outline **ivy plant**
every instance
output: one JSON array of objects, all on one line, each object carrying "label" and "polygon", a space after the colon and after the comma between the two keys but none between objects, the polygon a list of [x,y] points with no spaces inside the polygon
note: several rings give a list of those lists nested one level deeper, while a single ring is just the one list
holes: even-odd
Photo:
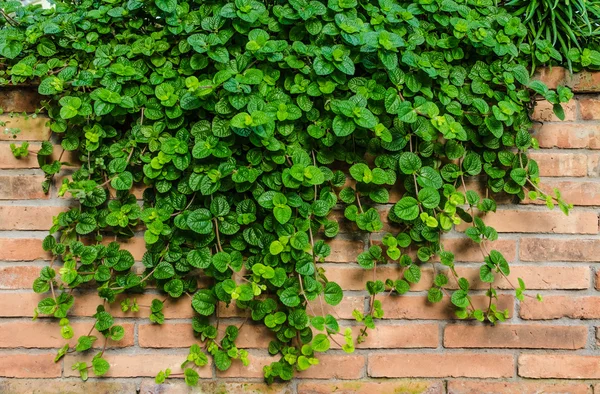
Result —
[{"label": "ivy plant", "polygon": [[[268,349],[274,361],[264,369],[265,380],[286,379],[319,363],[319,355],[335,343],[350,353],[384,314],[380,297],[403,294],[422,279],[421,268],[428,262],[436,273],[427,297],[432,304],[448,297],[460,318],[499,322],[509,313],[498,308],[494,279],[510,275],[509,262],[491,244],[499,235],[485,223],[485,214],[496,210],[495,193],[542,201],[567,213],[570,207],[556,190],[549,194],[540,189],[538,164],[527,155],[536,145],[529,116],[537,100],[549,100],[559,118],[565,116],[560,104],[573,98],[569,88],[548,89],[542,82],[530,80],[530,49],[522,42],[527,31],[521,20],[489,0],[284,0],[273,3],[254,0],[110,0],[57,1],[51,9],[0,1],[0,87],[36,84],[58,146],[46,141],[36,155],[46,176],[45,191],[65,163],[61,152],[71,152],[81,166],[57,185],[58,195],[75,201],[73,207],[56,217],[42,247],[53,256],[33,285],[34,291],[45,294],[35,314],[57,317],[63,338],[74,336],[67,317],[81,289],[95,288],[103,301],[93,318],[102,343],[92,362],[73,365],[83,378],[106,373],[110,366],[105,341],[119,341],[125,334],[105,306],[119,301],[123,311],[143,311],[154,324],[162,324],[169,313],[163,302],[172,298],[186,298],[195,313],[192,326],[198,338],[182,365],[183,374],[157,370],[158,383],[177,375],[193,386],[210,355],[218,370],[227,370],[234,360],[248,365],[248,352],[235,346],[240,326],[219,327],[219,306],[239,307],[251,322],[265,325],[274,335]],[[329,279],[324,265],[332,251],[326,240],[338,236],[340,214],[368,236],[369,247],[356,258],[359,266],[374,273],[384,263],[399,267],[393,277],[366,282],[370,308],[353,312],[360,330],[357,337],[323,305],[337,306],[343,299],[342,287]],[[457,273],[454,254],[444,247],[443,234],[462,222],[470,223],[466,235],[481,249],[480,280],[490,284],[484,309],[472,301],[469,281]],[[71,352],[92,352],[98,338],[90,333],[59,350],[56,360]],[[139,267],[120,240],[143,236],[147,249]],[[151,284],[165,294],[141,306],[134,296]],[[520,279],[514,287],[518,300],[525,296],[525,285]],[[12,147],[17,157],[27,156],[28,146]]]}]

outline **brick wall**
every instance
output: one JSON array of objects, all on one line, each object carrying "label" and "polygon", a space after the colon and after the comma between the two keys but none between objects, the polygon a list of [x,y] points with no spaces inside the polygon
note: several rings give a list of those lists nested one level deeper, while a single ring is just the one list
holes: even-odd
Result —
[{"label": "brick wall", "polygon": [[[495,327],[455,320],[449,302],[429,306],[425,293],[433,273],[425,268],[421,283],[413,286],[411,294],[400,297],[381,297],[386,317],[352,356],[335,349],[321,357],[321,365],[303,373],[289,385],[275,384],[268,388],[262,383],[262,366],[271,360],[266,351],[270,336],[264,327],[244,324],[238,345],[250,349],[251,366],[247,368],[235,363],[228,372],[216,372],[213,366],[202,370],[201,392],[320,393],[340,392],[355,393],[563,393],[600,394],[600,238],[598,234],[598,208],[600,201],[600,73],[583,73],[570,77],[560,68],[543,72],[542,77],[551,85],[564,82],[578,91],[574,100],[566,106],[566,122],[557,122],[549,105],[539,104],[534,117],[543,122],[534,130],[543,149],[533,154],[542,171],[544,188],[559,187],[567,201],[577,205],[569,216],[528,202],[516,205],[499,195],[500,209],[487,220],[501,233],[494,246],[512,261],[512,277],[523,277],[529,290],[543,294],[543,303],[529,299],[518,305],[507,283],[500,281],[500,305],[512,311],[509,321]],[[126,339],[110,345],[107,356],[113,367],[106,378],[80,382],[70,367],[80,357],[70,355],[56,365],[52,362],[56,349],[63,344],[57,325],[46,320],[31,322],[32,311],[40,298],[29,289],[49,256],[41,250],[41,241],[52,222],[51,218],[69,205],[66,200],[56,198],[56,189],[44,196],[39,186],[43,178],[34,156],[19,161],[11,156],[7,135],[0,132],[0,393],[160,393],[187,393],[180,379],[158,389],[151,377],[167,366],[178,372],[188,346],[194,342],[189,319],[193,313],[186,300],[167,303],[165,309],[166,323],[162,326],[150,324],[142,311],[132,316],[121,313],[117,304],[109,310],[126,330]],[[353,308],[364,308],[367,297],[363,289],[369,273],[355,263],[356,256],[365,248],[365,238],[346,224],[342,235],[331,242],[333,253],[325,264],[329,277],[344,287],[347,295],[334,312],[343,319],[350,319]],[[473,279],[473,288],[484,289],[477,281],[480,254],[458,229],[446,237],[446,247],[456,253],[460,275]],[[92,294],[80,294],[72,312],[75,337],[88,331],[98,298]],[[43,117],[20,122],[0,114],[0,119],[23,129],[17,140],[31,140],[33,149],[50,135]],[[33,111],[36,97],[33,92],[0,90],[0,106],[9,111]],[[142,238],[126,243],[137,260],[145,250]],[[220,315],[233,323],[242,321],[237,310],[222,308]],[[149,304],[154,295],[151,290],[138,298],[139,304]],[[393,266],[377,270],[382,278],[395,275]],[[483,302],[483,292],[473,302]]]}]

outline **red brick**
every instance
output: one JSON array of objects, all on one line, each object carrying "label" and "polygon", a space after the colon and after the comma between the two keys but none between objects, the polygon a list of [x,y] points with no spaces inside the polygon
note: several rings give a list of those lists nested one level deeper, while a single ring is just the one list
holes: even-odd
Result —
[{"label": "red brick", "polygon": [[600,149],[600,125],[582,122],[584,123],[546,123],[534,126],[535,131],[534,135],[538,140],[540,147],[545,148],[554,148],[552,147],[563,148]]},{"label": "red brick", "polygon": [[0,108],[4,113],[15,112],[23,113],[21,112],[32,113],[38,109],[41,109],[41,103],[42,97],[35,89],[17,89],[4,87],[0,92]]},{"label": "red brick", "polygon": [[[106,310],[115,317],[126,318],[146,318],[150,315],[149,308],[153,299],[165,299],[164,295],[146,293],[144,294],[126,294],[118,295],[114,303],[105,305]],[[174,299],[167,297],[163,310],[166,319],[170,319],[183,318],[188,319],[194,316],[194,312],[187,297],[184,298]],[[76,316],[90,316],[94,314],[97,306],[103,304],[103,300],[94,293],[86,293],[76,295],[76,301],[70,312]],[[138,312],[123,312],[120,306],[120,302],[126,298],[135,299],[141,308]]]},{"label": "red brick", "polygon": [[321,302],[317,299],[310,302],[309,312],[311,312],[311,308],[317,314],[330,314],[339,319],[353,319],[352,312],[357,309],[364,312],[365,304],[365,296],[345,296],[338,306],[330,306],[323,301]]},{"label": "red brick", "polygon": [[500,378],[505,377],[512,377],[514,372],[514,362],[512,354],[492,353],[466,353],[445,353],[441,354],[425,353],[401,353],[379,354],[368,354],[368,376],[373,377],[434,377],[438,378],[449,377]]},{"label": "red brick", "polygon": [[[151,352],[131,354],[118,354],[108,351],[104,356],[111,366],[105,377],[109,378],[130,377],[155,377],[158,372],[170,368],[173,374],[182,374],[181,364],[186,360],[187,352],[180,352],[177,354],[161,352]],[[88,354],[84,355],[78,354],[66,355],[64,363],[64,376],[70,377],[79,375],[78,371],[72,371],[72,365],[77,362],[86,361],[89,366],[94,354]],[[201,378],[212,378],[212,372],[210,363],[209,365],[196,369]]]},{"label": "red brick", "polygon": [[[404,348],[437,348],[439,341],[439,328],[437,324],[413,324],[387,325],[378,323],[375,329],[368,329],[366,340],[360,344],[355,345],[357,349]],[[354,338],[357,337],[362,327],[353,327]],[[332,341],[330,346],[339,350],[340,347]],[[340,340],[341,337],[336,336],[335,338],[338,342],[343,343],[343,339]]]},{"label": "red brick", "polygon": [[26,266],[4,265],[0,265],[0,289],[31,289],[34,280],[38,277],[42,267],[38,266]]},{"label": "red brick", "polygon": [[589,385],[581,383],[561,382],[552,383],[542,382],[526,382],[522,381],[514,382],[498,382],[484,381],[462,380],[450,380],[447,387],[448,394],[479,394],[483,393],[490,394],[567,394],[589,394]]},{"label": "red brick", "polygon": [[600,319],[600,297],[594,296],[566,296],[552,295],[550,296],[545,296],[541,302],[535,299],[526,298],[521,304],[520,309],[520,318],[528,320],[541,320],[565,318],[578,319]]},{"label": "red brick", "polygon": [[[456,319],[455,314],[455,308],[450,302],[449,298],[445,296],[441,302],[432,304],[423,296],[379,296],[376,298],[382,302],[382,307],[384,311],[384,315],[383,319],[431,319],[435,320]],[[498,305],[500,310],[508,309],[511,316],[513,312],[514,297],[510,295],[499,295]],[[486,307],[489,300],[486,296],[474,295],[471,300],[476,308],[482,308]]]},{"label": "red brick", "polygon": [[595,286],[596,290],[600,290],[600,271],[597,271],[596,274]]},{"label": "red brick", "polygon": [[244,393],[253,394],[292,394],[296,392],[293,389],[293,383],[274,383],[270,384],[262,383],[240,382],[208,381],[202,381],[192,389],[181,379],[176,380],[170,379],[164,383],[159,385],[152,379],[142,379],[139,394],[187,394],[193,392],[208,394]]},{"label": "red brick", "polygon": [[[518,277],[524,280],[527,289],[531,290],[552,289],[585,289],[589,288],[590,280],[590,270],[588,267],[574,266],[551,266],[529,265],[511,265],[509,278],[510,284],[501,274],[495,274],[495,278],[494,286],[500,289],[513,289],[513,286],[518,286]],[[490,284],[480,281],[480,271],[479,267],[464,267],[458,266],[456,269],[459,276],[468,279],[472,289],[487,289]],[[455,289],[459,288],[456,282],[451,275],[447,288]]]},{"label": "red brick", "polygon": [[343,263],[352,262],[356,262],[358,255],[364,251],[364,242],[361,240],[350,240],[335,238],[337,239],[328,240],[327,243],[331,248],[331,254],[324,261],[330,262]]},{"label": "red brick", "polygon": [[[553,211],[545,210],[541,211],[509,209],[500,209],[493,213],[493,212],[486,214],[483,218],[486,224],[492,227],[501,233],[558,233],[581,234],[594,234],[598,233],[598,216],[597,212],[585,211],[572,211],[567,217],[560,211]],[[463,223],[456,228],[460,231],[464,231],[473,225],[469,223]]]},{"label": "red brick", "polygon": [[[60,334],[60,327],[57,322],[32,321],[15,321],[0,323],[0,348],[10,348],[14,347],[33,348],[60,348],[68,342],[71,346],[76,346],[78,337],[89,333],[94,324],[93,320],[86,322],[76,322],[71,324],[75,334],[73,338],[69,340],[63,339]],[[125,336],[121,341],[115,342],[109,340],[108,347],[113,348],[134,346],[134,325],[130,323],[123,324],[119,323],[125,329]],[[96,347],[102,347],[104,343],[103,335],[94,329],[91,334],[98,338],[95,344]]]},{"label": "red brick", "polygon": [[554,66],[550,68],[539,68],[534,76],[534,78],[539,80],[543,82],[551,89],[556,89],[560,85],[564,85],[566,81],[568,71],[562,67]]},{"label": "red brick", "polygon": [[586,326],[560,326],[517,324],[501,324],[497,326],[471,325],[449,325],[444,328],[444,347],[449,348],[514,348],[545,349],[567,349],[571,350],[585,348],[587,341],[588,330]]},{"label": "red brick", "polygon": [[409,380],[391,379],[382,381],[372,380],[365,380],[349,382],[300,382],[298,386],[298,394],[328,394],[332,393],[341,394],[407,394],[411,393],[430,394],[445,394],[443,382],[439,381]]},{"label": "red brick", "polygon": [[[325,274],[328,280],[336,282],[345,290],[365,290],[367,281],[373,280],[373,270],[367,270],[356,264],[341,265],[336,264],[319,265],[325,269]],[[394,279],[398,279],[402,268],[397,264],[391,264],[385,265],[378,265],[376,273],[377,279],[384,281],[389,278]],[[422,274],[420,282],[411,285],[411,291],[422,291],[430,288],[433,277],[433,273],[432,268],[422,267]]]},{"label": "red brick", "polygon": [[[185,323],[166,323],[162,325],[144,324],[138,324],[138,342],[140,347],[161,348],[167,348],[188,347],[195,343],[202,343],[195,335],[191,324]],[[270,341],[274,339],[274,336],[268,328],[262,325],[257,325],[245,324],[239,332],[239,335],[236,341],[236,346],[240,348],[267,348]],[[229,324],[225,321],[221,321],[219,338],[223,337],[225,329]],[[239,327],[240,324],[234,324]]]},{"label": "red brick", "polygon": [[[35,152],[39,151],[41,144],[39,143],[31,143],[29,146],[29,155],[24,158],[15,158],[10,148],[10,143],[6,142],[7,143],[0,143],[0,169],[9,169],[40,168]],[[72,164],[77,164],[78,162],[77,158],[74,152],[66,152],[62,153],[63,150],[61,146],[55,144],[52,156],[50,156],[51,160],[58,160]],[[71,166],[63,166],[63,168],[74,168]],[[21,143],[16,142],[16,146],[21,146]]]},{"label": "red brick", "polygon": [[549,261],[583,261],[596,262],[600,261],[600,239],[581,239],[577,238],[573,239],[539,238],[521,238],[520,253],[520,257],[522,261],[538,261],[542,262]]},{"label": "red brick", "polygon": [[[483,262],[483,257],[479,245],[474,242],[469,238],[455,238],[445,237],[443,242],[445,250],[450,251],[454,253],[456,262]],[[490,250],[493,249],[500,251],[509,262],[514,260],[516,255],[516,241],[509,239],[499,239],[496,241],[487,243],[487,246]]]},{"label": "red brick", "polygon": [[[4,122],[5,126],[0,126],[0,140],[17,141],[22,141],[26,140],[33,141],[44,141],[49,139],[51,132],[49,128],[46,124],[49,120],[46,116],[28,117],[26,118],[22,116],[11,116],[6,114],[4,115],[0,115],[0,123]],[[16,138],[14,139],[10,133],[6,134],[4,131],[7,129],[20,129],[20,132],[16,134]]]},{"label": "red brick", "polygon": [[41,353],[37,354],[27,353],[0,353],[0,376],[4,377],[19,378],[51,378],[60,377],[61,373],[61,365],[53,362],[56,353]]},{"label": "red brick", "polygon": [[136,381],[102,381],[96,380],[92,382],[85,382],[78,378],[72,378],[70,379],[12,379],[0,380],[0,392],[10,394],[26,393],[45,394],[78,394],[82,393],[91,394],[101,394],[116,393],[129,394],[136,393],[137,385]]},{"label": "red brick", "polygon": [[24,175],[0,175],[0,200],[18,200],[41,199],[48,199],[48,195],[43,193],[42,187],[41,185],[44,180],[44,176]]},{"label": "red brick", "polygon": [[600,119],[599,114],[600,116],[600,100],[593,98],[579,98],[579,103],[581,118],[584,120],[595,120]]},{"label": "red brick", "polygon": [[600,73],[593,71],[583,70],[573,74],[566,74],[565,85],[568,86],[575,92],[581,93],[586,92],[600,92]]},{"label": "red brick", "polygon": [[[532,119],[543,122],[556,121],[561,121],[554,114],[553,105],[547,101],[540,101],[537,102],[532,115]],[[573,99],[567,103],[562,104],[564,110],[565,116],[564,121],[574,121],[576,118],[577,107],[577,103],[575,99]]]},{"label": "red brick", "polygon": [[0,305],[3,305],[0,309],[0,317],[32,317],[34,308],[36,307],[40,300],[48,296],[44,294],[38,294],[31,292],[0,292]]},{"label": "red brick", "polygon": [[50,206],[18,206],[12,205],[10,206],[0,206],[0,230],[48,230],[53,224],[52,219],[60,213],[66,211],[68,207]]},{"label": "red brick", "polygon": [[540,176],[553,177],[564,177],[568,176],[573,177],[583,177],[587,175],[588,171],[588,155],[581,153],[546,152],[542,150],[543,151],[532,152],[529,156],[538,163],[540,171]]},{"label": "red brick", "polygon": [[[564,201],[575,206],[593,206],[600,205],[600,182],[587,181],[576,178],[569,181],[558,181],[551,178],[543,178],[540,184],[539,188],[550,195],[554,194],[553,190],[555,189],[559,190]],[[527,199],[521,203],[530,204],[545,205],[545,202],[541,200],[532,201]]]},{"label": "red brick", "polygon": [[520,354],[518,361],[518,373],[520,377],[539,378],[586,379],[600,379],[600,356],[569,355],[565,354]]}]

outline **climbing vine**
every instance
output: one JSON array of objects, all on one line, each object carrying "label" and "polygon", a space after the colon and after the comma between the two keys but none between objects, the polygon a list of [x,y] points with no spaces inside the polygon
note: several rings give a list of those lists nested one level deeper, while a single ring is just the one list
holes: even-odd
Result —
[{"label": "climbing vine", "polygon": [[[538,99],[550,101],[558,118],[565,116],[560,105],[573,97],[568,87],[550,90],[540,81],[530,81],[530,48],[524,23],[490,0],[332,0],[232,1],[152,0],[58,1],[51,10],[0,1],[0,86],[37,85],[57,146],[47,140],[36,153],[24,145],[12,147],[18,158],[35,153],[47,178],[43,186],[47,193],[64,165],[63,152],[72,152],[81,165],[56,187],[58,195],[74,200],[71,209],[58,215],[42,246],[53,258],[33,284],[34,291],[45,294],[35,313],[57,317],[64,339],[74,337],[68,317],[81,289],[95,288],[104,301],[94,316],[100,339],[90,333],[59,350],[56,360],[69,353],[101,348],[90,362],[73,365],[83,377],[105,374],[111,365],[105,343],[122,339],[125,333],[105,307],[119,301],[123,311],[145,311],[151,322],[162,325],[165,317],[164,301],[170,298],[188,298],[195,313],[193,328],[199,339],[183,363],[183,378],[192,385],[198,381],[197,369],[207,364],[209,354],[218,370],[227,370],[235,359],[248,364],[248,353],[235,345],[240,326],[219,327],[219,306],[235,306],[246,312],[247,320],[263,324],[275,334],[268,348],[275,360],[263,370],[267,381],[292,379],[294,373],[318,364],[318,354],[329,349],[332,341],[351,353],[384,314],[380,297],[404,294],[421,279],[421,267],[429,262],[436,273],[427,297],[432,304],[449,296],[458,316],[496,323],[508,315],[498,307],[494,279],[510,275],[509,263],[491,244],[499,234],[484,223],[485,213],[496,210],[493,194],[501,192],[570,210],[557,191],[548,194],[540,189],[538,165],[527,154],[538,145],[532,135],[529,115]],[[344,293],[321,265],[332,252],[326,240],[338,236],[341,214],[368,238],[369,247],[356,261],[374,276],[365,286],[370,298],[368,310],[353,312],[360,329],[358,337],[325,306],[340,304]],[[463,221],[471,224],[466,233],[482,250],[480,280],[490,284],[484,309],[472,302],[469,281],[456,273],[453,254],[444,248],[442,235]],[[119,239],[144,237],[147,250],[138,266],[130,252],[120,247]],[[163,293],[147,305],[139,305],[135,296],[151,284]],[[394,277],[380,281],[376,269],[387,263],[397,267]],[[524,298],[524,282],[513,284],[518,299]],[[158,383],[175,374],[166,369],[157,374]],[[401,197],[391,202],[391,189]]]}]

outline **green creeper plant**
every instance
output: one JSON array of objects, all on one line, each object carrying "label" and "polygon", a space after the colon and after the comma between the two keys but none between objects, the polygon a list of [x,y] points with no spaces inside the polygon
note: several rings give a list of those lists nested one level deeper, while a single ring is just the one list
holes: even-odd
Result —
[{"label": "green creeper plant", "polygon": [[[319,363],[319,356],[334,342],[350,353],[384,314],[380,297],[404,294],[421,279],[421,266],[430,262],[436,274],[427,298],[432,304],[449,296],[459,317],[495,323],[508,315],[498,307],[494,279],[510,275],[509,262],[488,244],[499,236],[484,220],[486,213],[496,211],[495,192],[541,201],[569,212],[558,191],[548,194],[540,189],[538,164],[527,155],[538,144],[530,134],[530,114],[537,100],[548,99],[558,117],[565,117],[560,104],[573,98],[569,88],[548,89],[542,82],[529,80],[531,60],[521,44],[526,32],[523,22],[489,0],[363,0],[200,1],[184,0],[57,1],[52,9],[20,5],[17,1],[0,2],[0,87],[36,83],[61,151],[73,152],[82,165],[58,185],[58,195],[73,199],[75,206],[57,216],[42,246],[53,258],[33,284],[34,291],[46,294],[35,313],[58,318],[64,339],[74,336],[67,317],[81,289],[92,287],[105,302],[98,306],[94,326],[105,343],[90,362],[73,365],[83,378],[106,373],[110,365],[105,358],[107,340],[119,341],[125,333],[105,307],[119,301],[123,311],[146,311],[151,323],[162,324],[168,312],[163,303],[170,298],[188,298],[195,313],[193,329],[198,338],[182,366],[184,380],[193,386],[198,380],[197,369],[207,364],[209,354],[218,370],[227,370],[235,359],[247,365],[248,353],[235,345],[240,326],[219,327],[219,305],[236,306],[247,313],[247,320],[265,325],[275,335],[268,348],[275,360],[263,369],[266,381],[291,379],[294,374]],[[324,306],[340,304],[344,294],[320,264],[332,253],[326,239],[339,235],[338,211],[369,237],[369,248],[358,256],[357,263],[374,274],[365,286],[370,297],[369,310],[353,312],[361,329],[358,338]],[[442,235],[463,221],[471,224],[466,233],[482,249],[480,279],[489,284],[487,308],[472,303],[469,281],[456,273],[453,253],[445,249]],[[45,191],[66,162],[52,158],[53,144],[45,141],[36,155],[46,176]],[[146,246],[141,269],[118,241],[143,234]],[[91,332],[59,350],[56,360],[71,352],[90,352],[98,339]],[[151,284],[165,294],[142,306],[134,297]],[[396,277],[377,280],[376,269],[385,263],[398,266]],[[166,369],[157,374],[158,383],[177,375]],[[523,300],[526,285],[519,279],[515,296]],[[13,147],[17,156],[27,156],[27,146]],[[390,202],[391,187],[402,194],[397,202]],[[473,190],[471,179],[480,181],[485,190]],[[197,285],[200,277],[211,280],[207,288]],[[381,207],[388,206],[385,233]],[[140,201],[133,188],[144,188]]]}]

